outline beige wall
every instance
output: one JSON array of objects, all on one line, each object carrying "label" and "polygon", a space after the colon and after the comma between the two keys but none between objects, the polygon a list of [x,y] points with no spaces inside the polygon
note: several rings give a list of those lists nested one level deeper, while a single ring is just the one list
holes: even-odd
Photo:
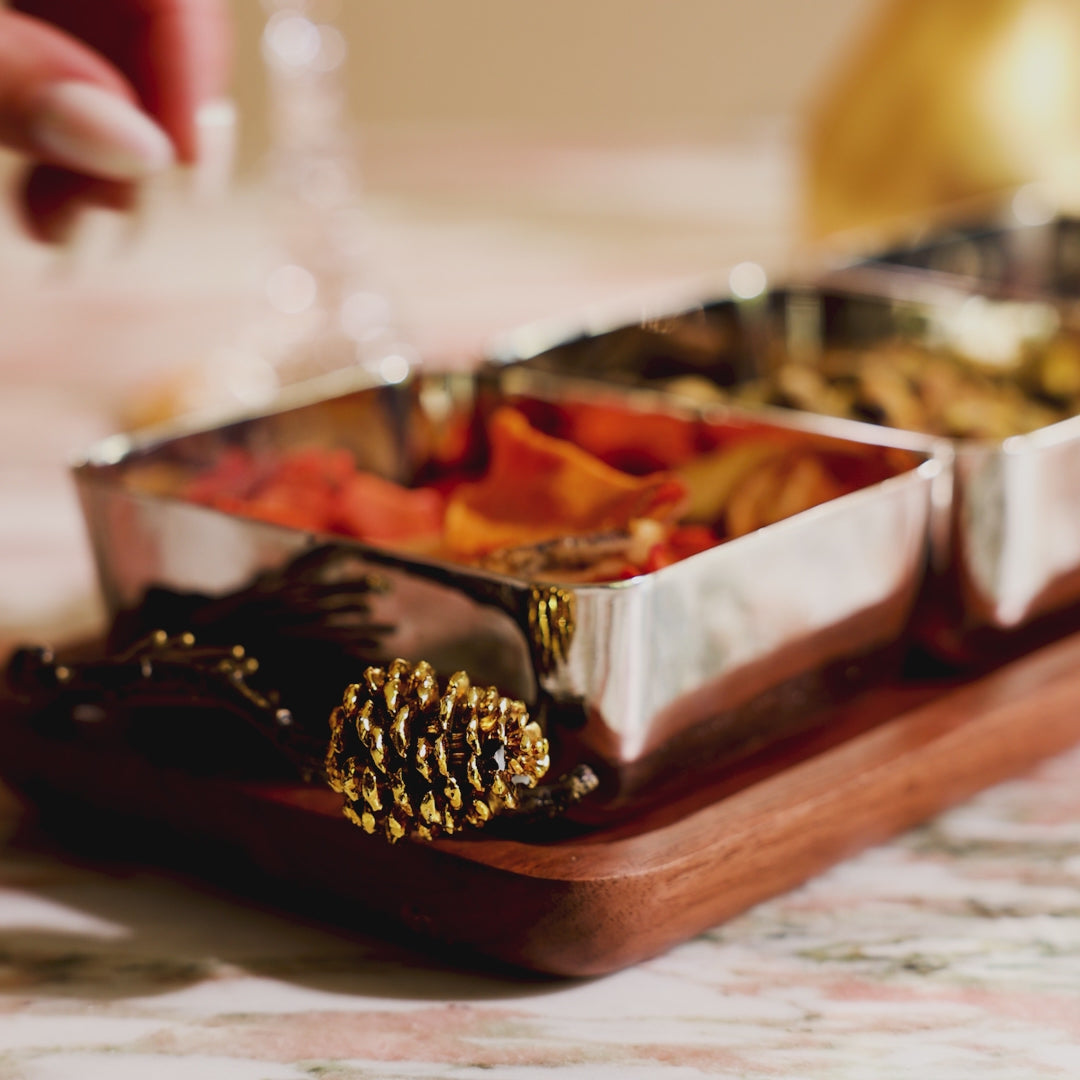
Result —
[{"label": "beige wall", "polygon": [[[742,132],[757,122],[797,115],[838,54],[880,5],[878,0],[426,0],[337,0],[335,6],[351,47],[349,79],[352,111],[359,121],[377,124],[498,128],[551,137],[586,138],[670,138],[707,141]],[[262,142],[260,73],[257,43],[263,8],[258,0],[232,0],[238,26],[238,96],[245,119],[244,143],[248,159]]]}]

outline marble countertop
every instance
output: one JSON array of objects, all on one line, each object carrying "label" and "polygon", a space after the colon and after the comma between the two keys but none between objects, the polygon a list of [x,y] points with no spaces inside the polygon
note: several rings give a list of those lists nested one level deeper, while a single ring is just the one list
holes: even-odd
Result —
[{"label": "marble countertop", "polygon": [[[645,964],[603,979],[568,982],[453,970],[430,955],[218,892],[159,870],[76,860],[36,836],[10,799],[0,803],[0,1080],[221,1078],[225,1080],[334,1080],[491,1077],[520,1080],[554,1069],[579,1078],[779,1077],[822,1080],[1074,1077],[1080,1070],[1080,750],[988,792],[926,825]],[[123,257],[72,269],[5,240],[17,256],[0,265],[0,543],[0,642],[82,634],[100,617],[78,513],[62,464],[67,455],[111,428],[132,388],[182,364],[230,326],[249,254],[252,218],[233,205],[225,218],[204,209],[201,229],[176,230],[177,210]],[[529,318],[691,288],[731,261],[780,258],[778,194],[735,215],[665,212],[628,223],[629,210],[572,212],[539,201],[493,210],[413,193],[408,201],[373,198],[375,236],[410,304],[420,348],[448,363],[465,362],[487,335]],[[638,178],[690,175],[719,207],[770,164],[651,162]],[[545,189],[578,189],[598,165],[575,158],[560,171],[550,160]],[[230,237],[212,268],[191,265],[203,236]]]}]

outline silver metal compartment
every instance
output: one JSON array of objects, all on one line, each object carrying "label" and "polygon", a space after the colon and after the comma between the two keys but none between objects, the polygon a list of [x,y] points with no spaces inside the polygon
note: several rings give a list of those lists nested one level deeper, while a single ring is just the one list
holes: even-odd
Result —
[{"label": "silver metal compartment", "polygon": [[[994,299],[951,287],[924,273],[902,275],[867,266],[845,273],[841,284],[788,288],[747,300],[723,299],[633,325],[565,335],[561,341],[528,329],[507,339],[494,354],[493,361],[629,386],[648,386],[677,398],[685,395],[686,376],[722,388],[736,387],[767,372],[777,350],[812,367],[825,350],[834,346],[868,347],[898,339],[1005,357],[1029,342],[1043,340],[1077,317],[1069,306],[1044,300]],[[928,589],[925,631],[935,649],[962,655],[980,633],[1010,631],[1080,601],[1080,419],[1070,418],[1030,433],[1001,439],[943,439],[917,433],[892,434],[948,463],[934,490],[933,578]],[[824,430],[852,439],[881,440],[884,429],[861,420],[822,417],[815,421],[799,411],[764,406],[755,411],[764,416],[786,415],[786,422],[824,424]]]},{"label": "silver metal compartment", "polygon": [[[1040,212],[1039,205],[1027,209],[1021,204],[1021,221],[1012,209],[978,220],[937,227],[858,263],[852,269],[877,267],[932,274],[970,290],[997,296],[1080,298],[1080,218]],[[1013,200],[1032,199],[1022,188]]]},{"label": "silver metal compartment", "polygon": [[[568,398],[676,414],[688,424],[742,422],[725,411],[679,407],[654,395],[601,387],[569,389],[567,381],[515,368],[490,368],[481,376],[418,376],[398,385],[362,388],[328,397],[292,395],[277,411],[199,431],[162,433],[148,439],[109,439],[75,473],[105,596],[122,640],[155,594],[222,598],[244,590],[261,571],[279,569],[328,541],[349,554],[352,575],[380,582],[357,634],[381,628],[360,653],[430,660],[443,675],[464,667],[474,683],[492,683],[543,711],[565,762],[585,759],[601,771],[612,805],[698,766],[733,758],[812,721],[811,715],[874,675],[904,635],[926,564],[931,494],[939,463],[885,435],[880,452],[904,458],[899,474],[649,574],[610,584],[561,584],[487,573],[454,563],[410,557],[361,543],[259,523],[179,500],[169,492],[175,471],[211,464],[227,445],[278,450],[312,441],[353,450],[359,466],[407,484],[423,464],[433,437],[450,419],[488,409],[495,402],[523,394],[556,404]],[[866,453],[867,449],[817,431],[812,421],[805,434],[841,452]]]}]

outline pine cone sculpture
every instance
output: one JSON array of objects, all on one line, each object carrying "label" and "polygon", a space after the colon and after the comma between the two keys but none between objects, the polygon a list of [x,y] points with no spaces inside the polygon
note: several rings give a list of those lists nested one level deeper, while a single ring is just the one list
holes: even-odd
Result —
[{"label": "pine cone sculpture", "polygon": [[524,703],[500,696],[495,688],[473,687],[464,671],[452,675],[442,692],[433,668],[424,661],[414,665],[397,658],[386,669],[371,667],[364,672],[363,682],[347,687],[342,703],[330,716],[331,737],[326,762],[326,776],[332,789],[345,795],[344,816],[370,834],[382,832],[391,844],[409,835],[427,840],[456,833],[466,826],[481,827],[498,814],[516,810],[522,790],[534,788],[549,768],[549,745],[539,724],[530,720]]}]

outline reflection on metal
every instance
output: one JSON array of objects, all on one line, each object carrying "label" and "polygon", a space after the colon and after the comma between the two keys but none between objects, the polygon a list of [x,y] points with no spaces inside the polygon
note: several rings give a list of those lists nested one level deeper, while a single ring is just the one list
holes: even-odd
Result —
[{"label": "reflection on metal", "polygon": [[399,658],[385,668],[368,667],[361,683],[350,685],[330,720],[331,735],[326,762],[326,778],[332,789],[345,795],[344,816],[370,834],[381,833],[393,844],[407,835],[426,840],[456,833],[466,826],[481,827],[497,815],[518,810],[521,793],[536,786],[550,766],[548,742],[539,724],[530,719],[524,703],[500,696],[494,687],[473,687],[465,672],[454,673],[442,690],[433,668],[423,661],[414,666]]},{"label": "reflection on metal", "polygon": [[555,670],[558,665],[565,662],[576,627],[576,601],[573,593],[555,586],[535,586],[530,589],[529,630],[540,673],[547,674]]},{"label": "reflection on metal", "polygon": [[[16,651],[3,675],[10,690],[41,716],[56,714],[78,721],[93,718],[96,727],[112,724],[122,729],[119,716],[143,709],[153,718],[160,707],[225,710],[244,719],[257,732],[270,740],[306,779],[311,772],[302,733],[294,731],[295,718],[274,690],[258,689],[249,680],[259,672],[259,661],[239,645],[227,646],[199,643],[191,632],[172,634],[156,630],[126,649],[86,659],[60,660],[50,649],[27,647]],[[215,748],[209,745],[205,751],[212,756]]]}]

